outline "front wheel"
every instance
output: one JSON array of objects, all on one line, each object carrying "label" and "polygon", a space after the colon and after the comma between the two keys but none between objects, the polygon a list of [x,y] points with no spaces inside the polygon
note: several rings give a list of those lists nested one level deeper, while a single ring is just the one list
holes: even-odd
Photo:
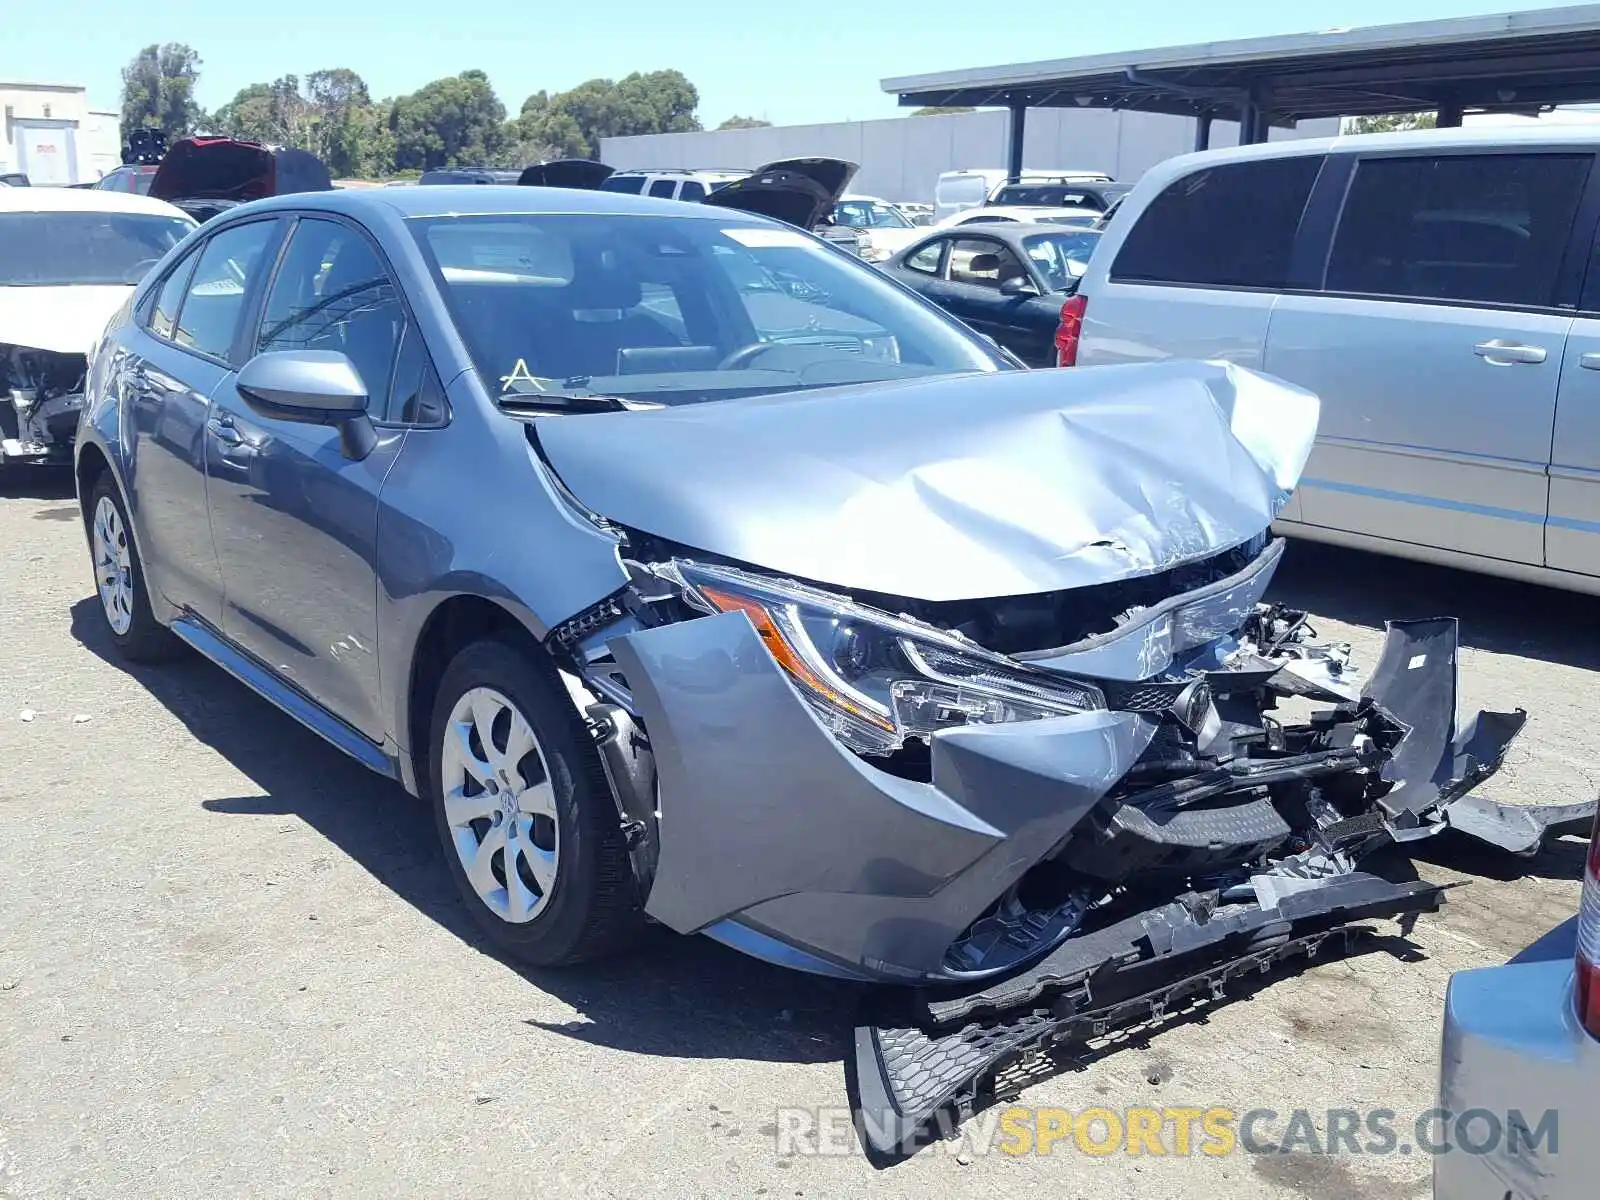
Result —
[{"label": "front wheel", "polygon": [[594,744],[551,664],[535,657],[539,653],[500,638],[467,645],[448,665],[436,696],[430,726],[430,789],[446,861],[467,906],[495,946],[512,957],[540,966],[568,964],[612,953],[631,940],[644,922],[617,811]]}]

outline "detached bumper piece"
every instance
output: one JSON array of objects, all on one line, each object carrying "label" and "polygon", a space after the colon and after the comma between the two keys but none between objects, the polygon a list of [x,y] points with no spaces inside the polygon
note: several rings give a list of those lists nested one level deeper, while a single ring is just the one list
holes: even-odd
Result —
[{"label": "detached bumper piece", "polygon": [[1292,955],[1347,952],[1351,936],[1369,931],[1362,920],[1406,917],[1438,910],[1444,888],[1421,881],[1393,883],[1363,872],[1355,872],[1310,891],[1286,895],[1270,911],[1251,904],[1211,909],[1208,898],[1192,894],[1071,939],[1032,968],[1000,982],[965,991],[923,989],[874,996],[864,1022],[855,1028],[848,1072],[859,1128],[870,1156],[882,1163],[905,1157],[927,1142],[930,1132],[964,1121],[993,1093],[996,1075],[1029,1055],[1071,1042],[1082,1042],[1148,1021],[1159,1021],[1187,1000],[1220,999],[1229,981],[1265,972]]}]

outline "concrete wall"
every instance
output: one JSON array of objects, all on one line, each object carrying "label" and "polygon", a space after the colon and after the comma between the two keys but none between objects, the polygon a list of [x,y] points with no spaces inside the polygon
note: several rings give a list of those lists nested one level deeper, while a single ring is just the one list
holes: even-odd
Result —
[{"label": "concrete wall", "polygon": [[95,181],[120,162],[120,142],[116,114],[90,110],[85,88],[79,86],[13,82],[0,82],[0,172],[26,171],[35,182],[75,183]]},{"label": "concrete wall", "polygon": [[[603,139],[601,159],[614,167],[751,168],[784,157],[818,155],[844,158],[862,165],[850,189],[892,200],[932,202],[936,178],[947,169],[1005,167],[1008,115],[1003,109],[965,114]],[[1029,169],[1077,169],[1104,172],[1119,180],[1133,180],[1155,163],[1193,149],[1194,121],[1184,117],[1098,109],[1034,109],[1027,116],[1024,161]],[[1297,131],[1272,130],[1273,139],[1336,135],[1338,120],[1304,122]],[[1216,121],[1210,134],[1213,147],[1237,145],[1237,125]]]}]

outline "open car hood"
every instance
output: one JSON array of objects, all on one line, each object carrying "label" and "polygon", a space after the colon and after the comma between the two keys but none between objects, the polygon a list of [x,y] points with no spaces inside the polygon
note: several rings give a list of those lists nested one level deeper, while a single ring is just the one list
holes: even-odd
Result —
[{"label": "open car hood", "polygon": [[858,165],[845,160],[825,158],[786,159],[765,165],[750,175],[721,187],[703,199],[702,203],[741,210],[772,218],[809,230],[826,217],[857,171]]},{"label": "open car hood", "polygon": [[330,174],[321,160],[309,152],[295,149],[272,150],[258,143],[230,138],[185,138],[173,144],[162,159],[148,192],[154,198],[172,201],[203,198],[225,199],[241,203],[274,195],[333,189]]},{"label": "open car hood", "polygon": [[1229,364],[1173,361],[1076,372],[969,374],[536,422],[537,439],[554,469],[580,503],[611,521],[707,552],[812,582],[930,601],[1021,595],[1087,586],[1153,573],[1239,545],[1267,529],[1298,481],[1314,437],[1320,404],[1309,392]]},{"label": "open car hood", "polygon": [[556,187],[586,190],[597,190],[614,173],[615,169],[600,162],[586,159],[563,159],[530,165],[523,170],[517,181],[518,185]]}]

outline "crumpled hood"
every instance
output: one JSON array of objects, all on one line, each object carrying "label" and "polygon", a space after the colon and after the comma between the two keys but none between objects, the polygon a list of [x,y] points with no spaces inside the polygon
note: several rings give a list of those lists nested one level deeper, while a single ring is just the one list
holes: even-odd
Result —
[{"label": "crumpled hood", "polygon": [[133,286],[115,285],[76,285],[53,287],[0,287],[0,343],[65,353],[88,353],[98,340],[112,316],[134,290]]},{"label": "crumpled hood", "polygon": [[1150,573],[1239,544],[1267,528],[1292,492],[1312,446],[1319,410],[1316,396],[1232,364],[1169,361],[1102,368],[971,374],[636,412],[541,419],[536,435],[555,471],[584,506],[613,521],[693,547],[810,581],[932,601],[1017,595],[1079,587]]}]

